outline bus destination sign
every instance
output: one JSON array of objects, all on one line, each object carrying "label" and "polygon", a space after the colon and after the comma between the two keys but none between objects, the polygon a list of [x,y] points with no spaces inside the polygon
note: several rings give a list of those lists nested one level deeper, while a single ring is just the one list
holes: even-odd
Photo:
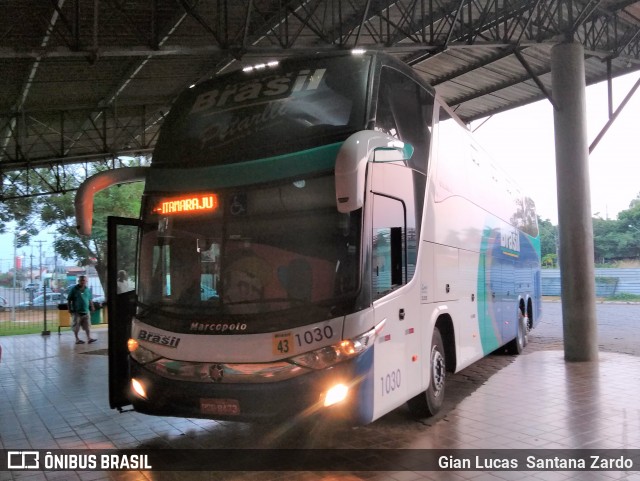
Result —
[{"label": "bus destination sign", "polygon": [[209,193],[207,194],[194,194],[172,198],[164,198],[159,201],[153,211],[155,213],[161,215],[188,214],[196,212],[215,211],[219,204],[217,195]]}]

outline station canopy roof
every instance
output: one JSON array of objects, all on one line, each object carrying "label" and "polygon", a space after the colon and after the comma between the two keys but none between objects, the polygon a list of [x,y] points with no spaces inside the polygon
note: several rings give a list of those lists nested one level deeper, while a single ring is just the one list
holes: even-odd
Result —
[{"label": "station canopy roof", "polygon": [[81,163],[100,162],[116,167],[120,156],[149,154],[153,149],[160,124],[178,93],[188,86],[225,72],[264,61],[328,50],[360,48],[384,50],[412,66],[467,123],[548,97],[551,91],[550,51],[554,45],[571,39],[584,45],[586,84],[594,84],[640,69],[640,2],[628,0],[132,0],[6,0],[0,3],[0,171],[4,180],[0,200],[43,194],[40,190],[7,191],[13,181],[43,169],[54,170],[59,183],[48,187],[52,193],[64,191],[65,168]]}]

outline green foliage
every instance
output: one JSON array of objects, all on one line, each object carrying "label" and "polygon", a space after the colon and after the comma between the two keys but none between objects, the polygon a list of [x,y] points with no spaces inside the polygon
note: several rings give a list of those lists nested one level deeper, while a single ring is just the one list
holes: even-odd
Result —
[{"label": "green foliage", "polygon": [[547,267],[551,268],[556,267],[557,261],[557,255],[554,253],[550,253],[543,256],[541,261],[542,267]]},{"label": "green foliage", "polygon": [[[36,235],[39,230],[50,230],[56,232],[54,247],[57,255],[64,259],[77,261],[78,265],[94,264],[104,286],[106,278],[106,220],[108,216],[138,217],[144,183],[137,182],[108,188],[96,194],[94,201],[93,232],[89,238],[77,234],[74,205],[75,193],[71,192],[9,201],[0,207],[0,231],[7,231],[4,223],[15,219],[18,224],[17,229],[27,228],[28,232],[23,236],[18,236],[17,248],[28,244],[31,236]],[[79,167],[76,175],[65,178],[65,188],[74,191],[86,177],[108,168],[102,164],[92,164],[86,171]],[[52,172],[49,177],[43,174],[37,181],[56,185]],[[121,166],[138,166],[147,161],[136,159]]]},{"label": "green foliage", "polygon": [[[613,220],[609,219],[593,218],[594,252],[594,258],[597,265],[601,267],[609,267],[616,261],[622,259],[640,259],[640,193],[637,198],[631,201],[628,209],[620,212],[617,219]],[[558,228],[549,221],[538,218],[541,245],[542,263],[543,267],[555,267],[557,263],[557,252]]]},{"label": "green foliage", "polygon": [[542,220],[539,216],[538,218],[538,223],[540,235],[541,249],[541,254],[544,261],[545,257],[548,260],[552,258],[547,256],[553,256],[553,264],[557,263],[557,245],[558,233],[557,226],[554,226],[549,219]]},{"label": "green foliage", "polygon": [[613,285],[618,283],[618,278],[616,277],[607,277],[597,276],[595,279],[596,284],[600,284]]},{"label": "green foliage", "polygon": [[613,296],[608,297],[605,299],[612,301],[621,301],[636,302],[640,302],[640,295],[634,294],[624,293],[620,293]]},{"label": "green foliage", "polygon": [[94,214],[92,234],[93,246],[92,252],[96,263],[95,265],[99,275],[104,284],[106,277],[107,224],[107,216],[132,217],[138,217],[139,213],[144,184],[139,182],[111,187],[101,192],[96,195],[94,201]]},{"label": "green foliage", "polygon": [[605,264],[617,259],[627,259],[640,257],[640,193],[635,200],[631,201],[629,209],[622,211],[618,214],[618,219],[614,220],[595,218],[593,220],[594,241],[595,261],[601,264]]},{"label": "green foliage", "polygon": [[13,272],[8,272],[10,273],[0,273],[0,286],[7,287],[11,287],[13,283]]}]

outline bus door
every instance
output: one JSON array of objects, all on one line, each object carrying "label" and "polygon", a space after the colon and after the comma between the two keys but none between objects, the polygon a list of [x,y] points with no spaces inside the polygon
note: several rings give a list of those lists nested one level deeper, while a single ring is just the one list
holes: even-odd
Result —
[{"label": "bus door", "polygon": [[115,217],[109,216],[107,224],[107,263],[108,267],[107,280],[108,345],[109,389],[109,396],[110,408],[119,409],[130,404],[128,393],[130,380],[127,343],[130,336],[132,319],[135,312],[135,304],[136,300],[135,285],[137,274],[136,250],[140,223],[138,219]]},{"label": "bus door", "polygon": [[372,238],[371,281],[375,323],[386,322],[375,348],[375,388],[374,417],[406,401],[408,389],[420,385],[421,363],[408,360],[417,359],[419,353],[420,336],[416,284],[407,285],[415,273],[416,239],[412,171],[402,166],[386,164],[372,164]]}]

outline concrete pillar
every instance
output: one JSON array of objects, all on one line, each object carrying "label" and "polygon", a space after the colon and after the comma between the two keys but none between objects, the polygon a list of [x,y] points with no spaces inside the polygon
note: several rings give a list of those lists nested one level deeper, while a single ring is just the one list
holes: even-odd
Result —
[{"label": "concrete pillar", "polygon": [[560,261],[562,292],[562,306],[565,361],[594,361],[598,359],[597,324],[595,310],[595,278],[593,233],[591,212],[586,115],[584,59],[583,46],[578,43],[564,43],[554,46],[551,52],[552,95],[555,104],[554,119],[560,247]]}]

